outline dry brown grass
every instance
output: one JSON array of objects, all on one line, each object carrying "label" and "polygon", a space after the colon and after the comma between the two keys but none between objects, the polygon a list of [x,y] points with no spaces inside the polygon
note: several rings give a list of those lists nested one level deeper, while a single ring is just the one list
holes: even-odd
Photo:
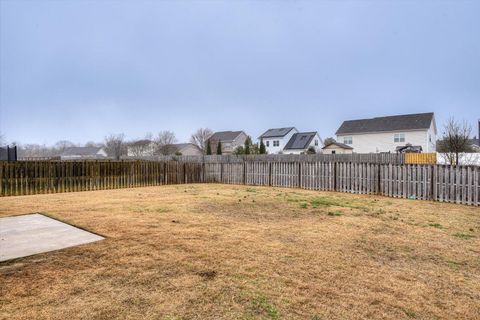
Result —
[{"label": "dry brown grass", "polygon": [[0,216],[40,212],[106,236],[104,241],[1,263],[0,268],[0,317],[7,319],[90,319],[248,319],[255,318],[278,319],[480,319],[480,209],[466,206],[345,194],[287,189],[218,185],[185,185],[2,198],[0,202]]}]

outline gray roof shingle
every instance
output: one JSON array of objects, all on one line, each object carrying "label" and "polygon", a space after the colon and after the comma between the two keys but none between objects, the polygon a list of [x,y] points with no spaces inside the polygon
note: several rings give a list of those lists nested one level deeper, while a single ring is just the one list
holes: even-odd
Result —
[{"label": "gray roof shingle", "polygon": [[327,145],[326,145],[321,149],[324,149],[332,145],[335,145],[341,148],[348,149],[352,149],[354,148],[346,144],[337,142],[332,142]]},{"label": "gray roof shingle", "polygon": [[401,115],[393,116],[379,117],[367,119],[353,120],[344,121],[336,133],[337,135],[342,134],[367,133],[372,132],[400,131],[403,130],[416,130],[427,129],[429,128],[434,117],[434,112],[429,113],[425,113]]},{"label": "gray roof shingle", "polygon": [[216,132],[208,138],[210,139],[208,140],[225,141],[232,141],[236,139],[243,131],[223,131],[221,132]]},{"label": "gray roof shingle", "polygon": [[302,133],[296,133],[292,135],[292,136],[286,145],[284,149],[306,149],[310,143],[317,133],[318,132],[306,132]]},{"label": "gray roof shingle", "polygon": [[259,138],[265,138],[278,137],[282,137],[288,134],[291,130],[295,129],[296,131],[296,128],[292,127],[286,127],[284,128],[276,128],[267,130],[266,132],[259,136]]},{"label": "gray roof shingle", "polygon": [[69,147],[71,148],[66,148],[61,154],[61,156],[92,156],[97,154],[102,148],[100,147]]}]

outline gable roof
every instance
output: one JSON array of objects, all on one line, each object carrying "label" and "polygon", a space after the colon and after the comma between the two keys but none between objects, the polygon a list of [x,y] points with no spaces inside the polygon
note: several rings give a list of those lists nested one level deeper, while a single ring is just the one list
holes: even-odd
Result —
[{"label": "gable roof", "polygon": [[136,140],[129,143],[129,146],[147,146],[152,143],[153,143],[153,141],[148,139],[143,139],[141,140]]},{"label": "gable roof", "polygon": [[367,133],[378,132],[398,131],[405,130],[418,130],[430,128],[431,123],[434,117],[434,112],[429,113],[425,113],[401,115],[394,116],[378,117],[368,119],[352,120],[344,121],[336,133],[337,135],[342,134]]},{"label": "gable roof", "polygon": [[298,130],[294,127],[286,127],[284,128],[276,128],[267,130],[266,132],[259,136],[259,138],[264,138],[279,137],[283,137],[289,133],[292,129]]},{"label": "gable roof", "polygon": [[91,146],[93,147],[74,147],[66,148],[61,154],[61,156],[84,156],[95,155],[103,148],[101,147],[95,147]]},{"label": "gable roof", "polygon": [[328,144],[323,147],[322,149],[326,149],[328,147],[332,145],[335,145],[341,148],[346,149],[352,149],[354,148],[346,144],[337,142],[332,142]]},{"label": "gable roof", "polygon": [[313,139],[317,133],[318,132],[306,132],[302,133],[297,133],[293,134],[289,141],[287,143],[284,149],[286,150],[289,149],[306,149]]},{"label": "gable roof", "polygon": [[199,150],[201,149],[199,148],[195,144],[189,143],[178,143],[180,144],[175,144],[171,145],[175,148],[176,151],[180,151],[188,147],[193,147],[198,149]]},{"label": "gable roof", "polygon": [[208,138],[210,139],[208,140],[225,141],[232,141],[236,139],[240,134],[245,133],[242,131],[223,131],[221,132],[216,132]]},{"label": "gable roof", "polygon": [[475,138],[470,139],[470,144],[478,147],[479,145],[480,147],[480,139],[478,139],[474,137]]}]

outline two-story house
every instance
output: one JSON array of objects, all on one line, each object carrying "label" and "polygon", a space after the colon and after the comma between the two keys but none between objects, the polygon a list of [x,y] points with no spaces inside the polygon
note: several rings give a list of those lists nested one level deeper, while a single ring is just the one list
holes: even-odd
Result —
[{"label": "two-story house", "polygon": [[207,139],[210,143],[213,155],[217,150],[218,143],[221,142],[222,150],[222,154],[231,154],[240,146],[244,146],[246,140],[248,136],[244,131],[224,131],[220,132],[216,132]]},{"label": "two-story house", "polygon": [[264,145],[268,154],[275,154],[282,153],[285,147],[295,133],[298,133],[298,130],[294,127],[288,127],[286,128],[280,128],[270,129],[258,137],[258,140],[263,141]]},{"label": "two-story house", "polygon": [[286,154],[304,154],[308,152],[313,149],[318,154],[321,150],[322,146],[321,138],[317,132],[299,132],[292,135],[292,136],[284,148],[283,153]]},{"label": "two-story house", "polygon": [[415,147],[420,148],[422,152],[436,152],[437,130],[435,120],[434,113],[421,113],[419,114],[412,114],[381,117],[366,119],[344,121],[337,131],[336,134],[338,142],[343,143],[353,148],[353,152],[358,153],[372,153],[389,152],[394,153],[402,147],[408,144]]}]

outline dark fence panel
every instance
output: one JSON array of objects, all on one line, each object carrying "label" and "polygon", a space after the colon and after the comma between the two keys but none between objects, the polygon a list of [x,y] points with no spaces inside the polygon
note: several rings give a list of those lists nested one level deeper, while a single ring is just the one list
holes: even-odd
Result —
[{"label": "dark fence panel", "polygon": [[365,163],[401,164],[405,163],[405,154],[394,154],[388,153],[382,154],[378,153],[376,154],[371,153],[367,154],[314,154],[310,155],[276,154],[252,155],[226,155],[192,156],[158,156],[136,157],[125,157],[126,160],[168,161],[191,162],[206,163],[232,163],[255,162],[342,162]]}]

